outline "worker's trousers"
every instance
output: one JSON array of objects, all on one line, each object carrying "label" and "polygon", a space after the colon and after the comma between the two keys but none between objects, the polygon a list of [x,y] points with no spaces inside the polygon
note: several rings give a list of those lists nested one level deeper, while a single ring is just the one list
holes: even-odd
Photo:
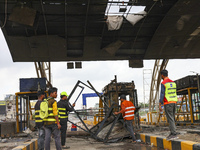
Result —
[{"label": "worker's trousers", "polygon": [[40,127],[39,129],[38,127],[38,136],[39,134],[38,139],[38,150],[44,150],[44,146],[45,136],[45,131],[44,127]]},{"label": "worker's trousers", "polygon": [[46,125],[45,128],[45,150],[50,150],[50,148],[51,134],[52,134],[55,140],[56,150],[62,150],[61,146],[60,135],[60,130],[58,128],[57,124],[53,124],[49,125]]},{"label": "worker's trousers", "polygon": [[133,141],[136,141],[136,138],[134,134],[133,127],[133,120],[125,120],[125,124],[126,128],[129,132],[131,136]]},{"label": "worker's trousers", "polygon": [[175,103],[172,103],[164,105],[165,112],[167,119],[167,120],[169,124],[169,128],[170,130],[172,135],[176,135],[177,133],[176,132],[175,117],[175,112],[176,104]]},{"label": "worker's trousers", "polygon": [[67,119],[60,119],[60,123],[61,127],[60,132],[61,130],[61,145],[64,146],[65,146],[66,138],[67,122]]}]

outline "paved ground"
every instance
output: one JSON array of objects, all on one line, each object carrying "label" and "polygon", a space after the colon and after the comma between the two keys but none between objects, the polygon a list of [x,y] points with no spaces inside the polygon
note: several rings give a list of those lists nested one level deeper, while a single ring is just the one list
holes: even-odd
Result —
[{"label": "paved ground", "polygon": [[[87,136],[76,137],[74,136],[69,136],[71,137],[67,137],[67,142],[70,147],[71,150],[110,150],[114,149],[117,150],[162,150],[155,147],[151,147],[150,145],[140,144],[132,144],[128,142],[130,140],[126,139],[122,141],[124,142],[115,143],[105,144],[101,142],[97,142],[97,141]],[[189,140],[195,142],[200,142],[200,127],[198,126],[179,126],[178,125],[177,130],[179,133],[179,139],[184,140]],[[5,144],[0,138],[0,150],[10,150],[18,145],[22,144],[26,141],[31,138],[37,138],[37,132],[34,132],[29,136],[24,137],[22,136],[11,138],[7,138]],[[161,136],[167,136],[169,133],[169,128],[167,127],[150,127],[152,128],[147,127],[143,127],[143,130],[139,132],[141,133],[148,134],[153,134]],[[55,150],[55,144],[53,140],[51,143],[51,150]],[[69,131],[68,134],[70,133]]]},{"label": "paved ground", "polygon": [[[123,142],[115,143],[110,143],[106,144],[101,142],[97,142],[97,141],[91,138],[85,137],[79,138],[81,137],[67,137],[67,145],[70,146],[70,150],[164,150],[162,149],[161,149],[140,143],[141,144],[135,144],[129,143],[129,140],[124,140]],[[52,139],[51,144],[51,150],[56,150],[54,141]]]},{"label": "paved ground", "polygon": [[[177,126],[177,131],[179,139],[184,140],[196,142],[199,142],[200,144],[200,126]],[[167,137],[169,135],[170,131],[169,132],[169,127],[143,127],[142,131],[139,132],[142,133],[147,134],[151,134]]]}]

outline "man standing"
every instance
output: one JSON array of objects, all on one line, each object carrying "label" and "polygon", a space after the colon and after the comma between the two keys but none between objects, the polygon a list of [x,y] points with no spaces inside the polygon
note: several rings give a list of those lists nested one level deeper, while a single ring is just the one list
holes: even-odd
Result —
[{"label": "man standing", "polygon": [[134,134],[133,128],[133,124],[134,116],[135,107],[131,101],[127,101],[126,99],[126,95],[122,95],[120,96],[121,104],[121,111],[113,113],[116,115],[120,113],[122,113],[123,117],[125,121],[126,127],[130,134],[132,138],[132,142],[134,143],[136,142],[136,138]]},{"label": "man standing", "polygon": [[169,128],[171,133],[170,134],[167,138],[167,140],[177,139],[179,137],[177,137],[175,121],[175,114],[176,102],[178,101],[177,97],[176,88],[176,83],[168,78],[168,72],[167,70],[163,70],[159,73],[161,73],[161,77],[163,80],[163,82],[161,84],[161,91],[159,103],[159,109],[161,113],[163,111],[161,105],[164,101],[164,108],[168,123],[169,123]]},{"label": "man standing", "polygon": [[40,113],[39,115],[40,111],[40,105],[43,100],[44,100],[45,96],[45,92],[43,91],[38,91],[37,96],[38,96],[38,100],[35,105],[35,118],[36,126],[38,130],[39,137],[38,138],[38,150],[44,150],[44,144],[45,136],[45,132],[43,124],[43,119],[40,118]]},{"label": "man standing", "polygon": [[[68,149],[71,147],[65,146],[66,138],[67,123],[68,119],[68,113],[72,111],[73,111],[73,109],[69,103],[68,99],[67,98],[68,96],[66,92],[64,90],[60,95],[61,99],[58,103],[58,107],[60,118],[61,130],[60,128],[61,132],[61,144],[63,149]],[[76,104],[71,105],[74,107],[75,105]]]},{"label": "man standing", "polygon": [[57,103],[55,99],[53,99],[57,97],[57,88],[53,87],[48,90],[49,97],[47,98],[48,104],[48,117],[44,119],[45,133],[45,150],[50,150],[51,133],[53,136],[55,140],[56,150],[62,150],[61,146],[60,137],[60,130],[61,126],[59,122],[58,115]]}]

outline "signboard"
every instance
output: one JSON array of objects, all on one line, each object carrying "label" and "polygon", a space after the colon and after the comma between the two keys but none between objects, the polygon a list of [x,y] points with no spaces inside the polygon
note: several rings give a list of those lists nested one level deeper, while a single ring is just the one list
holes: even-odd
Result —
[{"label": "signboard", "polygon": [[6,114],[6,102],[4,101],[0,101],[0,115],[2,115]]}]

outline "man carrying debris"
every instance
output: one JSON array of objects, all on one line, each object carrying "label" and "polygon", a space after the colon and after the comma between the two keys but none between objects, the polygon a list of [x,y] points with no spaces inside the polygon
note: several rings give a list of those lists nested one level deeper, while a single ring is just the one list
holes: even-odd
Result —
[{"label": "man carrying debris", "polygon": [[[64,90],[60,95],[61,99],[58,103],[58,107],[60,118],[61,130],[60,128],[61,132],[61,144],[63,149],[67,149],[71,148],[69,146],[65,146],[66,138],[67,125],[68,117],[68,113],[72,111],[73,111],[73,109],[69,103],[68,99],[67,98],[68,96],[66,92]],[[75,105],[76,104],[71,105],[74,107]]]},{"label": "man carrying debris", "polygon": [[53,87],[48,90],[49,97],[47,98],[48,104],[48,117],[44,119],[45,133],[45,150],[50,150],[51,133],[53,136],[55,140],[56,150],[62,150],[61,146],[60,135],[60,130],[61,126],[58,118],[58,114],[57,103],[55,99],[57,96],[57,88]]},{"label": "man carrying debris", "polygon": [[40,113],[39,115],[40,111],[40,105],[43,100],[44,100],[45,96],[45,92],[43,91],[38,91],[37,96],[38,96],[38,100],[35,105],[35,118],[36,126],[38,130],[39,137],[38,138],[38,150],[44,150],[44,146],[45,134],[45,130],[43,124],[43,119],[40,118]]},{"label": "man carrying debris", "polygon": [[133,128],[133,124],[134,116],[135,107],[131,101],[127,101],[126,99],[126,95],[122,95],[120,96],[121,104],[121,111],[117,112],[114,112],[115,115],[122,113],[123,117],[125,121],[126,127],[132,137],[132,142],[134,143],[136,142],[136,138],[134,134]]},{"label": "man carrying debris", "polygon": [[161,77],[163,80],[163,82],[161,84],[161,90],[159,104],[159,109],[161,113],[163,111],[161,105],[164,101],[164,108],[168,123],[169,123],[169,128],[171,133],[170,134],[167,138],[167,140],[177,139],[179,137],[177,137],[175,121],[175,116],[176,102],[178,101],[177,97],[176,88],[176,83],[168,78],[168,72],[167,70],[163,70],[159,73],[161,73]]}]

